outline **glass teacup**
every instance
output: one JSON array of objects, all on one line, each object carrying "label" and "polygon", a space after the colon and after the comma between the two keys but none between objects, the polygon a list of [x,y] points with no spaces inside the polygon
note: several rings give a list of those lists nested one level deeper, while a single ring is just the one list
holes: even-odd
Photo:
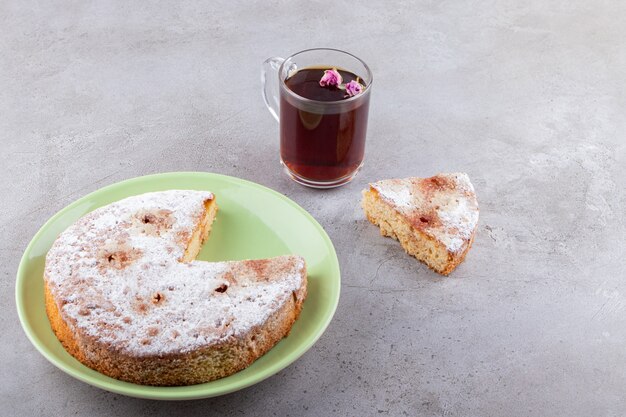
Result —
[{"label": "glass teacup", "polygon": [[[264,100],[270,112],[280,124],[280,157],[286,173],[295,181],[306,186],[321,188],[337,187],[352,180],[363,164],[372,76],[370,69],[364,62],[355,56],[340,50],[319,48],[298,52],[285,59],[277,57],[269,58],[264,62],[262,76]],[[329,82],[324,85],[324,78]]]}]

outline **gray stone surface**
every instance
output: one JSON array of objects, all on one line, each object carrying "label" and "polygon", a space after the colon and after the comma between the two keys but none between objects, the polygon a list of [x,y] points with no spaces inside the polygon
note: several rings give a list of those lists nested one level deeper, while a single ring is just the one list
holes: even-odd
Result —
[{"label": "gray stone surface", "polygon": [[[0,259],[0,413],[7,415],[119,415],[416,416],[617,416],[626,415],[626,270],[626,191],[626,39],[624,2],[575,0],[563,2],[497,0],[488,2],[426,2],[370,3],[302,1],[237,4],[233,2],[1,2],[0,7],[0,191],[2,197]],[[19,325],[14,302],[15,273],[24,248],[43,222],[74,199],[110,183],[144,174],[182,170],[211,171],[250,179],[280,191],[302,205],[324,226],[336,246],[342,269],[342,298],[333,322],[318,343],[295,364],[254,387],[219,398],[179,403],[138,400],[104,392],[71,378],[52,366],[30,344]],[[352,51],[370,64],[375,75],[365,167],[352,184],[324,193],[301,187],[282,176],[278,163],[277,126],[260,99],[259,70],[262,59],[316,46],[332,46]],[[475,184],[482,211],[476,242],[465,263],[449,278],[439,277],[403,253],[399,245],[365,221],[358,205],[360,191],[370,181],[383,178],[433,174],[442,171],[467,171]]]}]

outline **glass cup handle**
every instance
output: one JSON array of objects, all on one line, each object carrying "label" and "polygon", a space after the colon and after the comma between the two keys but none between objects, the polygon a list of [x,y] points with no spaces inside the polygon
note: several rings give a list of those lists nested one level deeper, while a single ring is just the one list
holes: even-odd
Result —
[{"label": "glass cup handle", "polygon": [[279,120],[279,109],[280,105],[279,96],[279,82],[278,71],[285,59],[278,57],[271,57],[263,62],[261,75],[262,89],[262,93],[264,101],[269,111],[278,122]]}]

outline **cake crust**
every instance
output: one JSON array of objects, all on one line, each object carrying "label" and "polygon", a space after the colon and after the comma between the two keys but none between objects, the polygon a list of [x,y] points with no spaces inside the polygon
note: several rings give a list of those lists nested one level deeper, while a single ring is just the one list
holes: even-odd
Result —
[{"label": "cake crust", "polygon": [[132,197],[97,210],[85,216],[61,234],[47,255],[44,275],[46,310],[53,330],[67,351],[82,363],[108,376],[137,384],[167,386],[196,384],[224,377],[247,367],[289,333],[302,308],[307,289],[305,262],[300,256],[290,255],[267,259],[224,262],[193,261],[210,231],[217,208],[212,193],[174,190]]}]

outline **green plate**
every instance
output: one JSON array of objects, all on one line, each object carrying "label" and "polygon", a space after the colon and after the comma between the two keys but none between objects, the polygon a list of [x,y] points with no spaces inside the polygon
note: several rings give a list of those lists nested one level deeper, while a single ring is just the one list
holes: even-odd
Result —
[{"label": "green plate", "polygon": [[[306,352],[323,333],[330,322],[337,307],[340,291],[340,271],[334,247],[322,227],[302,208],[286,197],[268,188],[237,178],[208,173],[179,172],[154,175],[131,179],[98,190],[74,202],[53,216],[36,234],[26,249],[19,266],[16,285],[16,304],[21,324],[32,343],[51,363],[70,375],[91,385],[113,392],[140,398],[171,400],[197,399],[226,394],[260,382],[288,366]],[[99,207],[132,195],[170,189],[184,189],[207,190],[214,192],[220,209],[208,241],[197,259],[208,261],[254,259],[294,253],[303,256],[307,262],[308,276],[308,295],[301,313],[290,334],[265,355],[246,369],[228,377],[208,383],[181,387],[153,387],[124,382],[105,376],[83,365],[66,352],[52,331],[45,312],[42,275],[47,252],[58,235],[81,216]]]}]

